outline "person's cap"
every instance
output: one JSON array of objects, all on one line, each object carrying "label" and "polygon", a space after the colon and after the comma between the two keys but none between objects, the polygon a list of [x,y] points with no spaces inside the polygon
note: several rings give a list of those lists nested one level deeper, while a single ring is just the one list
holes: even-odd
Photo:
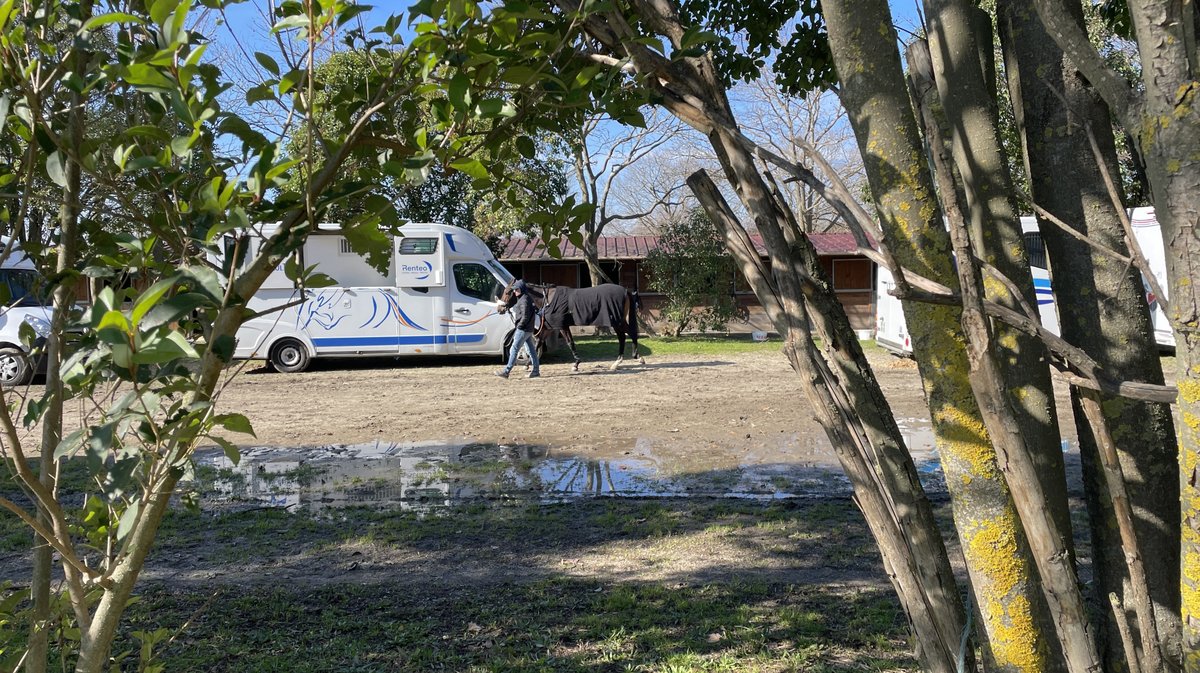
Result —
[{"label": "person's cap", "polygon": [[524,294],[528,292],[528,286],[524,280],[517,280],[513,287],[514,291],[518,291]]}]

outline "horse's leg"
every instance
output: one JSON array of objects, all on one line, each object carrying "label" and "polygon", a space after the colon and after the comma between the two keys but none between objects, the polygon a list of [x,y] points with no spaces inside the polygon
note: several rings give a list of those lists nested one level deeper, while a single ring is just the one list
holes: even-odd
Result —
[{"label": "horse's leg", "polygon": [[573,366],[572,371],[577,372],[579,371],[581,360],[577,352],[575,343],[569,327],[562,327],[561,333],[568,345],[573,359]]},{"label": "horse's leg", "polygon": [[618,356],[616,361],[611,365],[610,370],[616,370],[623,362],[625,350],[626,332],[626,326],[617,322],[614,326],[618,339]]},{"label": "horse's leg", "polygon": [[627,293],[626,306],[627,319],[626,320],[632,345],[632,355],[641,365],[645,366],[645,359],[641,356],[638,344],[638,312],[639,300],[636,293]]}]

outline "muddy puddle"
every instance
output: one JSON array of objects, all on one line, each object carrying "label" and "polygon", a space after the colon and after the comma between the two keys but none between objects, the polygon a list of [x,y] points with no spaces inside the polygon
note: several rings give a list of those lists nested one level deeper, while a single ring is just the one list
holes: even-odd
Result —
[{"label": "muddy puddle", "polygon": [[[839,467],[835,453],[821,437],[783,436],[775,444],[742,451],[723,450],[715,444],[703,447],[681,447],[645,439],[582,447],[561,447],[525,444],[485,444],[462,440],[439,442],[387,442],[295,448],[245,447],[236,466],[217,448],[197,452],[199,486],[207,501],[252,503],[258,506],[319,509],[353,506],[368,506],[428,511],[479,501],[559,501],[588,497],[694,497],[769,500],[777,499],[847,497],[852,488]],[[927,489],[935,493],[944,491],[931,431],[918,423],[901,423]]]}]

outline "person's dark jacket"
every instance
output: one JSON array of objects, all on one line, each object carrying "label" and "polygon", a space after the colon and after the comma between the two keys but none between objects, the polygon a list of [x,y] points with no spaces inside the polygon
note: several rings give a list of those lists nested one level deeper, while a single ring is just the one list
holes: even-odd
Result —
[{"label": "person's dark jacket", "polygon": [[516,328],[523,331],[532,331],[535,323],[536,309],[532,299],[528,293],[522,293],[516,300],[510,309]]}]

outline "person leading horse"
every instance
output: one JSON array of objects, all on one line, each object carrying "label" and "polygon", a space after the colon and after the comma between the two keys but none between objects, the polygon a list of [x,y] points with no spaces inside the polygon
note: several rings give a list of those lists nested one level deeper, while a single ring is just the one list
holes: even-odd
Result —
[{"label": "person leading horse", "polygon": [[[613,328],[618,338],[618,358],[610,367],[611,371],[616,369],[624,362],[626,334],[632,343],[632,357],[644,365],[645,361],[638,348],[638,334],[637,313],[640,303],[637,293],[615,284],[606,283],[588,288],[572,288],[564,286],[527,286],[535,288],[531,295],[541,308],[542,314],[541,326],[536,336],[540,342],[547,330],[558,330],[567,343],[573,357],[573,371],[578,371],[581,362],[570,328],[575,325]],[[502,294],[498,311],[503,313],[515,302],[514,283],[509,283]],[[541,302],[538,295],[541,289]]]}]

